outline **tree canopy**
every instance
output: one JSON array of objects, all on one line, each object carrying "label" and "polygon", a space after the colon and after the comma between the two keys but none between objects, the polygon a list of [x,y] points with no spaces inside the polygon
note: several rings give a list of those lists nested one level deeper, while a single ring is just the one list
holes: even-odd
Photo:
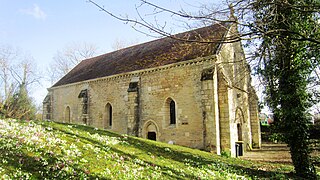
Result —
[{"label": "tree canopy", "polygon": [[272,110],[274,114],[276,126],[279,132],[284,133],[284,140],[289,145],[296,173],[303,177],[310,178],[316,178],[316,173],[309,156],[310,150],[308,145],[309,127],[310,117],[307,110],[312,106],[312,102],[317,99],[312,98],[312,93],[308,90],[308,86],[314,78],[311,74],[319,64],[320,56],[319,55],[320,44],[318,40],[320,39],[319,20],[310,5],[320,5],[320,3],[315,1],[277,1],[265,0],[263,1],[257,0],[253,6],[254,16],[256,22],[252,28],[253,30],[258,29],[262,29],[265,34],[260,37],[261,43],[258,49],[259,55],[257,58],[261,60],[261,64],[257,70],[267,83],[266,89],[267,97],[266,101],[268,105]]}]

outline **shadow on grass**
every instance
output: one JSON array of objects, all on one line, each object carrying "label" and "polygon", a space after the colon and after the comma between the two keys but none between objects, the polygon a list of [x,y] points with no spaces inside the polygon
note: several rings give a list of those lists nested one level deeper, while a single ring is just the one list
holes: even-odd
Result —
[{"label": "shadow on grass", "polygon": [[[166,146],[162,147],[156,144],[149,140],[144,140],[143,143],[147,145],[139,145],[135,147],[143,150],[147,152],[152,152],[157,155],[177,161],[182,162],[185,160],[191,160],[189,164],[196,168],[206,166],[211,166],[213,170],[222,172],[221,171],[238,174],[244,175],[245,174],[250,177],[259,179],[263,178],[280,179],[284,178],[287,179],[289,178],[294,179],[302,179],[291,173],[283,173],[268,171],[260,170],[243,166],[240,161],[236,163],[241,165],[235,165],[235,161],[238,161],[238,159],[232,158],[228,158],[229,162],[225,162],[219,157],[213,157],[213,154],[211,158],[209,157],[205,158],[200,156],[195,156],[194,154],[177,150],[173,147]],[[133,138],[128,138],[128,141],[133,144],[141,144],[141,140]],[[170,152],[167,152],[166,149],[168,147],[170,148]]]},{"label": "shadow on grass", "polygon": [[[130,154],[119,149],[114,147],[103,144],[100,142],[78,134],[72,133],[66,130],[57,128],[58,127],[53,127],[54,130],[62,132],[62,133],[70,135],[70,137],[76,137],[81,139],[81,141],[85,141],[90,142],[96,146],[102,149],[105,149],[102,147],[107,147],[112,151],[118,154],[126,157],[130,157],[130,159],[137,159],[141,160],[142,163],[136,163],[143,167],[153,168],[155,171],[154,167],[156,166],[160,167],[160,170],[155,170],[157,171],[161,171],[161,173],[172,178],[177,179],[183,179],[187,178],[194,179],[198,179],[198,177],[192,174],[183,174],[180,172],[174,169],[158,164],[156,164],[153,162],[141,159],[142,158],[137,155]],[[115,133],[99,130],[95,130],[92,128],[80,125],[73,125],[73,128],[76,128],[84,132],[96,133],[99,132],[99,134],[107,135],[111,134],[112,137],[118,137],[123,138],[125,137]],[[130,137],[127,138],[130,139]]]},{"label": "shadow on grass", "polygon": [[[86,132],[93,133],[97,133],[108,136],[121,138],[122,141],[126,141],[132,146],[146,153],[146,154],[151,153],[154,155],[168,159],[170,159],[181,163],[185,163],[184,160],[192,160],[188,161],[189,165],[195,168],[198,168],[206,166],[211,166],[211,169],[220,172],[225,172],[238,174],[242,175],[246,175],[254,179],[283,179],[281,178],[290,179],[302,179],[291,173],[283,173],[270,171],[266,171],[253,168],[247,167],[242,166],[241,162],[234,163],[230,163],[233,159],[221,160],[224,158],[215,159],[208,157],[205,158],[200,156],[196,156],[191,153],[178,150],[176,147],[163,144],[163,146],[158,143],[148,140],[141,140],[135,137],[125,136],[126,139],[124,140],[124,136],[111,132],[82,125],[69,124],[74,128],[81,131]],[[192,174],[188,174],[185,176],[176,170],[160,164],[154,164],[154,162],[143,160],[139,156],[130,154],[118,149],[117,148],[105,145],[97,141],[84,136],[72,133],[62,129],[54,128],[54,129],[62,132],[85,140],[90,142],[103,149],[102,147],[108,147],[113,151],[117,153],[128,157],[142,160],[144,163],[139,165],[146,166],[151,166],[155,165],[161,168],[162,173],[174,178],[179,179],[189,178],[194,179],[199,178]],[[171,175],[166,171],[171,171],[172,173]],[[61,123],[56,123],[59,124],[65,125],[67,124]],[[168,148],[171,150],[168,153]],[[238,158],[233,160],[238,161]]]}]

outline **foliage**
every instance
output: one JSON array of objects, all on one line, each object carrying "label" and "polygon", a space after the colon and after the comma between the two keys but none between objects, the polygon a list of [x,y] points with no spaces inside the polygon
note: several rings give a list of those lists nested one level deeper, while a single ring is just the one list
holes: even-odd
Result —
[{"label": "foliage", "polygon": [[117,179],[259,179],[276,178],[280,179],[297,178],[290,173],[293,170],[291,165],[285,165],[269,163],[260,163],[247,161],[236,158],[225,158],[202,151],[158,142],[114,133],[81,125],[66,124],[62,124],[51,122],[39,122],[12,120],[8,119],[6,120],[0,120],[0,179],[7,179]]},{"label": "foliage", "polygon": [[17,91],[16,93],[15,93],[11,96],[9,96],[2,109],[0,109],[1,114],[5,117],[8,118],[27,119],[25,120],[35,119],[36,109],[36,108],[32,100],[28,95],[25,85],[21,85]]},{"label": "foliage", "polygon": [[283,134],[279,133],[273,133],[269,136],[269,140],[272,142],[276,143],[280,142],[284,142],[284,139]]},{"label": "foliage", "polygon": [[229,151],[222,151],[221,154],[222,157],[226,157],[227,158],[231,157],[231,152]]},{"label": "foliage", "polygon": [[320,5],[319,1],[302,0],[296,1],[290,0],[285,2],[281,0],[272,1],[256,0],[254,3],[254,16],[256,23],[252,27],[253,31],[261,31],[265,32],[261,38],[262,42],[260,48],[259,57],[262,61],[259,71],[267,83],[266,89],[268,105],[274,113],[275,120],[274,124],[278,132],[283,133],[285,141],[289,146],[296,173],[301,176],[307,178],[315,178],[316,174],[314,167],[310,161],[309,136],[309,122],[307,110],[312,106],[312,95],[307,89],[310,82],[311,73],[320,61],[319,44],[315,40],[320,38],[319,21],[319,17],[313,12],[311,7]]}]

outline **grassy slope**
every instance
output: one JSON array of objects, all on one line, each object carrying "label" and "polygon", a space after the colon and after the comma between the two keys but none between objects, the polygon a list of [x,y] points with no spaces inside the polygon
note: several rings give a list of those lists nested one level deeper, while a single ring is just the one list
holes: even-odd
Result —
[{"label": "grassy slope", "polygon": [[222,157],[198,150],[182,147],[114,133],[86,126],[61,124],[52,122],[23,122],[15,120],[0,120],[0,179],[15,179],[21,177],[24,179],[41,179],[45,177],[51,179],[97,178],[102,179],[238,179],[251,179],[272,178],[281,179],[294,178],[291,172],[293,166],[276,164],[259,163],[232,158],[228,158]]}]

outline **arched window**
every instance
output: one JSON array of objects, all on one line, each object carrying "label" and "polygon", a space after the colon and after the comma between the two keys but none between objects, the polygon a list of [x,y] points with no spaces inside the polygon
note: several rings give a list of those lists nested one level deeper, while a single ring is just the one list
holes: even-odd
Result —
[{"label": "arched window", "polygon": [[70,108],[68,105],[65,110],[65,122],[70,123],[71,121],[71,117]]},{"label": "arched window", "polygon": [[105,128],[108,128],[112,127],[112,117],[113,119],[112,114],[112,107],[110,103],[108,103],[105,108]]},{"label": "arched window", "polygon": [[169,110],[170,114],[170,125],[175,124],[176,124],[176,108],[175,101],[171,99],[169,104],[170,112]]},{"label": "arched window", "polygon": [[112,107],[110,104],[109,111],[109,125],[111,128],[112,124]]}]

